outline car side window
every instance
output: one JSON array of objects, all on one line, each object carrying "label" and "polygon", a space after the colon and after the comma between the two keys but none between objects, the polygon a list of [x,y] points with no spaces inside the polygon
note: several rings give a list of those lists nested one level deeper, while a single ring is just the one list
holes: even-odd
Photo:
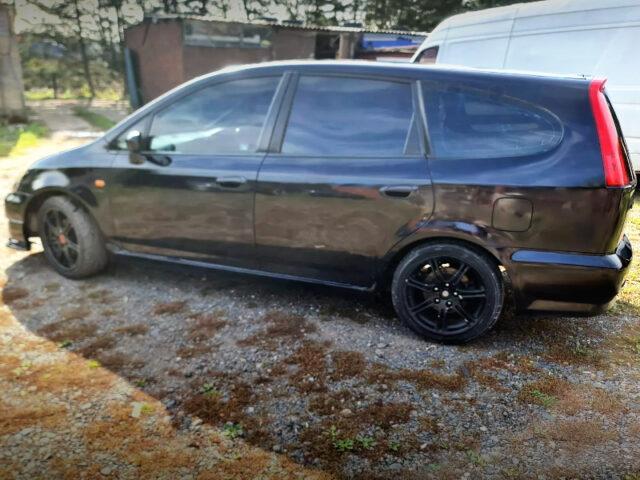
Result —
[{"label": "car side window", "polygon": [[148,138],[149,150],[153,152],[165,152],[189,154],[236,154],[251,153],[256,151],[263,124],[280,79],[276,76],[234,80],[206,87],[182,97],[156,114],[152,121]]},{"label": "car side window", "polygon": [[563,132],[562,124],[551,112],[528,103],[512,98],[460,87],[423,81],[423,91],[429,140],[432,155],[437,158],[471,158],[476,159],[489,158],[512,157],[537,154],[551,150],[561,141]]},{"label": "car side window", "polygon": [[282,153],[311,156],[383,156],[402,155],[407,144],[413,111],[411,86],[407,83],[356,78],[303,75],[299,80],[282,148]]}]

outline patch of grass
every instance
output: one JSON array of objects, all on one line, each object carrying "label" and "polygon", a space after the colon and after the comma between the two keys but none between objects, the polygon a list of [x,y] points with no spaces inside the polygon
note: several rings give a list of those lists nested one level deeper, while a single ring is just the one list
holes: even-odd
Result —
[{"label": "patch of grass", "polygon": [[363,354],[361,352],[351,351],[337,351],[332,354],[334,371],[333,377],[338,380],[341,380],[358,376],[363,375],[365,372],[367,364]]},{"label": "patch of grass", "polygon": [[588,446],[598,445],[609,441],[616,440],[619,436],[618,432],[611,429],[605,430],[601,422],[594,420],[578,421],[560,420],[546,431],[550,438],[556,441],[563,442],[572,450],[581,450]]},{"label": "patch of grass", "polygon": [[541,406],[545,408],[549,408],[557,403],[559,397],[563,397],[570,388],[568,383],[556,378],[551,378],[543,380],[532,382],[524,385],[516,397],[525,403],[533,404]]},{"label": "patch of grass", "polygon": [[97,337],[89,344],[80,349],[79,353],[85,357],[92,358],[96,358],[102,351],[111,349],[115,346],[117,342],[115,338],[109,334],[104,334]]},{"label": "patch of grass", "polygon": [[0,158],[18,153],[20,150],[31,147],[37,144],[40,138],[47,137],[50,133],[48,128],[42,124],[38,123],[33,123],[23,127],[5,126],[0,125]]},{"label": "patch of grass", "polygon": [[93,336],[95,336],[98,329],[97,325],[92,323],[82,323],[74,325],[65,320],[61,320],[44,326],[37,330],[37,333],[55,342],[78,342]]},{"label": "patch of grass", "polygon": [[187,301],[174,301],[172,302],[161,302],[157,303],[154,307],[153,312],[158,315],[169,314],[174,314],[181,313],[185,311],[187,307]]},{"label": "patch of grass", "polygon": [[191,346],[179,349],[175,352],[182,358],[192,358],[211,353],[214,349],[216,347],[212,345],[198,344],[200,345]]},{"label": "patch of grass", "polygon": [[75,107],[74,110],[74,114],[84,120],[91,125],[102,130],[107,130],[113,127],[117,123],[102,115],[92,112],[85,108],[81,107]]},{"label": "patch of grass", "polygon": [[367,382],[372,383],[385,384],[389,385],[399,381],[402,381],[413,384],[417,389],[422,390],[436,389],[445,391],[456,392],[463,391],[467,385],[467,378],[460,372],[456,375],[447,375],[427,370],[417,370],[405,369],[398,371],[391,370],[383,364],[374,364],[367,375]]},{"label": "patch of grass", "polygon": [[198,313],[194,315],[197,323],[190,329],[189,340],[197,342],[201,342],[209,339],[229,323],[223,319],[227,312],[226,310],[218,310],[210,314],[206,315]]},{"label": "patch of grass", "polygon": [[61,318],[65,321],[78,320],[82,320],[91,315],[91,310],[86,307],[79,307],[67,311],[63,313]]},{"label": "patch of grass", "polygon": [[123,334],[128,336],[145,335],[148,331],[148,327],[143,324],[133,324],[135,325],[130,325],[116,328],[111,331],[117,334]]}]

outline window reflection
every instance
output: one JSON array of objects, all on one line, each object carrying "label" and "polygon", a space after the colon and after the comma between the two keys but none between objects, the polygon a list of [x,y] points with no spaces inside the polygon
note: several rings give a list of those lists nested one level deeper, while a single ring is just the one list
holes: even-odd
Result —
[{"label": "window reflection", "polygon": [[178,100],[155,115],[149,133],[150,151],[185,153],[190,154],[235,154],[255,152],[266,115],[279,81],[278,77],[257,78],[237,80],[215,85],[201,89]]},{"label": "window reflection", "polygon": [[410,84],[375,80],[321,76],[302,76],[299,81],[282,149],[285,154],[309,155],[372,156],[402,155],[407,140],[412,113],[412,96]]}]

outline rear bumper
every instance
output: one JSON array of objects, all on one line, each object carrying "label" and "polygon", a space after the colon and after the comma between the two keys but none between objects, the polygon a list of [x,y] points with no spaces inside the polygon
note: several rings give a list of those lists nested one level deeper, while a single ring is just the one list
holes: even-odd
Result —
[{"label": "rear bumper", "polygon": [[510,257],[511,268],[508,269],[514,289],[517,308],[523,310],[580,312],[590,314],[595,314],[603,312],[619,292],[632,259],[632,245],[625,235],[614,253],[603,256],[520,250],[515,252]]},{"label": "rear bumper", "polygon": [[20,250],[30,250],[30,243],[25,235],[24,222],[26,204],[29,197],[25,194],[15,192],[9,194],[5,199],[5,212],[8,220],[9,238],[7,245],[12,248]]}]

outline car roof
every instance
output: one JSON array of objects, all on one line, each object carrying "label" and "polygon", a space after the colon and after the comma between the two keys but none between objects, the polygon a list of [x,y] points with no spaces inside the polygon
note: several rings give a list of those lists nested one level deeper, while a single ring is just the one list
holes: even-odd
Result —
[{"label": "car roof", "polygon": [[282,72],[290,70],[297,71],[322,71],[358,73],[372,73],[380,75],[418,77],[425,73],[447,73],[476,76],[490,75],[532,77],[543,77],[551,79],[564,79],[583,80],[589,78],[581,75],[559,74],[515,70],[493,69],[483,69],[456,65],[403,63],[378,61],[354,60],[284,60],[226,67],[220,70],[202,76],[193,80],[199,80],[213,77],[219,75],[243,72],[270,73]]}]

